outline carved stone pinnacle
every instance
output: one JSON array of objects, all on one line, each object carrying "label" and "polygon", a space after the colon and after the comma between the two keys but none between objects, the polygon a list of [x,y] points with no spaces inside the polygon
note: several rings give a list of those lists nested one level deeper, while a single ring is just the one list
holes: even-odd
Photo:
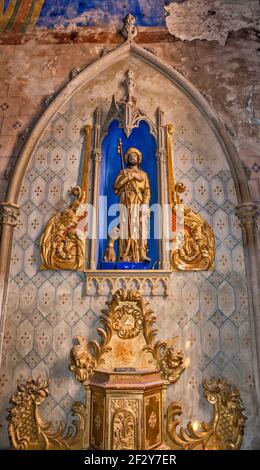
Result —
[{"label": "carved stone pinnacle", "polygon": [[124,20],[124,27],[121,33],[124,38],[128,41],[132,41],[133,39],[137,34],[136,22],[136,18],[131,14],[128,14]]}]

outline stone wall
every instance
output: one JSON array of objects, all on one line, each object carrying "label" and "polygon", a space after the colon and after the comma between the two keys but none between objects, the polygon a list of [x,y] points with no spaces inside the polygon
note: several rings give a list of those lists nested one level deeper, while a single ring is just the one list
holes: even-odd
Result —
[{"label": "stone wall", "polygon": [[[259,58],[260,52],[258,33],[252,30],[243,30],[228,37],[225,47],[214,41],[209,42],[197,40],[189,41],[170,41],[168,37],[157,32],[146,37],[151,42],[143,45],[151,48],[164,60],[179,71],[197,87],[208,100],[220,118],[236,147],[249,175],[249,183],[253,200],[260,206],[260,165],[259,161],[260,121],[260,90],[258,77],[260,72]],[[24,44],[0,45],[0,198],[4,199],[7,185],[22,145],[22,139],[17,138],[28,126],[32,126],[45,107],[43,100],[51,94],[59,91],[69,79],[71,70],[84,67],[99,56],[104,47],[109,49],[114,48],[115,44],[100,44],[101,37],[91,36],[91,43],[81,43],[80,40],[87,41],[88,36],[81,36],[61,38],[67,44],[49,44],[58,41],[54,34],[46,36],[32,37]],[[20,42],[21,38],[16,38],[9,42]],[[0,42],[7,42],[6,38]],[[112,38],[118,42],[119,38]],[[75,39],[76,43],[71,44]]]},{"label": "stone wall", "polygon": [[[165,121],[174,123],[175,131],[174,147],[176,164],[176,178],[182,180],[188,188],[184,196],[185,201],[209,220],[216,234],[217,248],[215,271],[211,273],[175,273],[170,277],[170,297],[149,299],[156,314],[161,338],[179,335],[179,342],[190,361],[189,367],[177,385],[171,388],[168,399],[184,399],[186,419],[206,419],[208,410],[201,398],[201,379],[213,375],[223,375],[240,387],[245,404],[248,422],[244,448],[255,447],[255,392],[246,282],[241,234],[234,212],[237,201],[230,172],[219,144],[208,124],[187,98],[155,70],[133,58],[129,63],[119,62],[89,83],[60,109],[47,128],[32,158],[19,194],[21,213],[19,225],[15,231],[12,254],[3,362],[0,378],[1,399],[3,406],[0,422],[4,424],[8,399],[20,381],[31,375],[47,375],[51,378],[50,397],[45,401],[44,412],[55,422],[65,418],[72,402],[77,399],[83,399],[84,391],[74,380],[68,369],[69,351],[76,333],[92,338],[107,297],[85,297],[84,292],[84,275],[77,273],[40,271],[39,238],[48,219],[70,201],[69,189],[77,181],[82,152],[82,139],[80,131],[83,125],[92,123],[92,114],[97,104],[107,110],[114,92],[119,99],[123,94],[122,84],[124,73],[130,66],[136,74],[135,95],[141,108],[154,117],[158,104],[165,112]],[[232,37],[223,49],[218,43],[207,43],[203,41],[163,43],[144,44],[169,64],[175,67],[203,92],[217,112],[236,145],[242,159],[252,170],[250,183],[252,190],[259,185],[257,138],[259,140],[259,127],[257,123],[257,87],[251,92],[259,72],[257,59],[249,57],[242,38]],[[35,121],[46,105],[41,103],[47,96],[58,91],[68,81],[71,70],[84,67],[98,57],[104,46],[100,44],[40,44],[36,46],[28,44],[2,46],[2,80],[0,109],[2,113],[1,137],[3,196],[10,174],[22,144],[18,135]],[[257,38],[249,36],[246,43],[257,50]],[[1,447],[9,446],[5,428],[1,440]],[[259,192],[255,192],[254,200],[259,201]]]}]

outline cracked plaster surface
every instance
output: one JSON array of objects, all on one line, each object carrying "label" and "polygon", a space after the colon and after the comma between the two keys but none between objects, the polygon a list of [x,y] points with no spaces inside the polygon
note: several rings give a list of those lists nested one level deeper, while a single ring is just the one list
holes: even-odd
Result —
[{"label": "cracked plaster surface", "polygon": [[186,0],[181,2],[176,1],[165,7],[166,17],[166,24],[170,33],[182,40],[186,40],[190,41],[197,39],[212,41],[217,40],[221,45],[225,45],[229,32],[236,31],[241,29],[250,27],[260,31],[260,7],[259,0]]}]

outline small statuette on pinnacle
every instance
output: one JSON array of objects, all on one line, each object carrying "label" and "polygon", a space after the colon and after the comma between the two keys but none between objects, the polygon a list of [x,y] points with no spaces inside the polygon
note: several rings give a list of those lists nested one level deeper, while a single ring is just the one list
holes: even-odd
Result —
[{"label": "small statuette on pinnacle", "polygon": [[128,14],[124,20],[124,27],[122,31],[122,34],[124,38],[128,41],[132,41],[133,39],[137,34],[136,19],[132,14]]}]

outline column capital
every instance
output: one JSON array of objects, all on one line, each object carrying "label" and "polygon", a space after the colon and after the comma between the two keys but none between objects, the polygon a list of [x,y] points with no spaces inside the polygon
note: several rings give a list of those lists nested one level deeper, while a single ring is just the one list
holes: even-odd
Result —
[{"label": "column capital", "polygon": [[256,227],[257,209],[257,205],[253,202],[247,202],[237,205],[236,207],[236,215],[240,221],[240,225],[244,227],[248,227],[248,226],[252,225]]},{"label": "column capital", "polygon": [[157,152],[157,160],[160,162],[166,163],[166,150],[164,149],[159,149]]},{"label": "column capital", "polygon": [[18,221],[18,217],[20,213],[20,209],[18,205],[12,203],[4,202],[0,202],[0,225],[8,225],[14,227],[16,226]]},{"label": "column capital", "polygon": [[96,148],[93,151],[93,160],[98,163],[100,163],[102,158],[101,154],[101,150]]}]

